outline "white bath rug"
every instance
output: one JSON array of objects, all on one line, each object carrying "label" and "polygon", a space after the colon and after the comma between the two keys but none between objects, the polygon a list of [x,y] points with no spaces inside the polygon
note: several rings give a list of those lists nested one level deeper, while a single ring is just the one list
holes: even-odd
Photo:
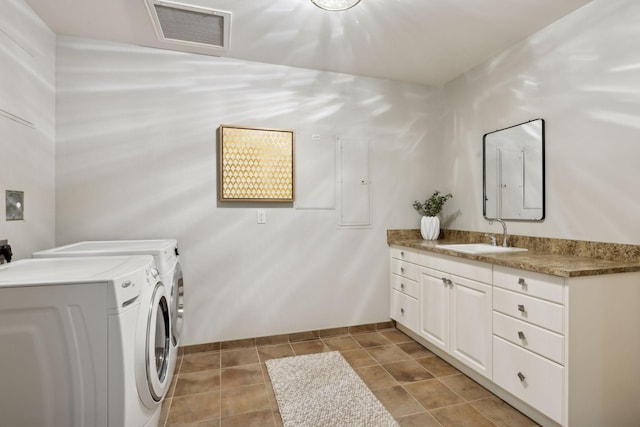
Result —
[{"label": "white bath rug", "polygon": [[265,361],[272,383],[284,427],[391,427],[397,427],[398,424],[338,351],[332,352],[304,355]]}]

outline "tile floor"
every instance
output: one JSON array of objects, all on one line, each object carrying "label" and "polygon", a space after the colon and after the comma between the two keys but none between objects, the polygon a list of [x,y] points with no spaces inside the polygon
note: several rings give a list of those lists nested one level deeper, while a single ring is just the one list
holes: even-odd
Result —
[{"label": "tile floor", "polygon": [[336,336],[320,337],[300,336],[301,341],[293,341],[290,336],[265,341],[247,340],[244,347],[185,354],[178,362],[177,374],[162,408],[160,426],[202,427],[253,426],[265,427],[282,425],[274,395],[264,362],[269,359],[335,350],[340,352],[402,427],[417,426],[471,426],[475,427],[492,426],[536,426],[534,422],[498,398],[490,392],[398,330],[386,329],[369,332],[354,332]]}]

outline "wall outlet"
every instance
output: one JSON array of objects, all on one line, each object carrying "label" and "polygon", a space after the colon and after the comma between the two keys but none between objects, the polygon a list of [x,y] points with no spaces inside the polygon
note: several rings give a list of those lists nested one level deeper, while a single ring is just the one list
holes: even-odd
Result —
[{"label": "wall outlet", "polygon": [[260,209],[258,209],[257,214],[257,223],[260,224],[265,224],[266,222],[266,213],[264,210]]}]

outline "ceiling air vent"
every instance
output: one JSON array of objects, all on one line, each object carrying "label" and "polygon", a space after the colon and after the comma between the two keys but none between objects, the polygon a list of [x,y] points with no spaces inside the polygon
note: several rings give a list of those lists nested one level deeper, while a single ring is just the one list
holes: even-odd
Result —
[{"label": "ceiling air vent", "polygon": [[157,34],[160,40],[180,44],[203,48],[213,51],[223,52],[228,50],[231,19],[231,13],[202,7],[173,2],[154,0],[145,0]]}]

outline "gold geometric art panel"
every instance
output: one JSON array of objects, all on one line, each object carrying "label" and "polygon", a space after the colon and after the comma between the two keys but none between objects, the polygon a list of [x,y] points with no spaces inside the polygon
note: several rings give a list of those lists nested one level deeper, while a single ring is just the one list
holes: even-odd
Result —
[{"label": "gold geometric art panel", "polygon": [[230,125],[220,125],[219,130],[219,200],[224,201],[259,201],[294,202],[294,130],[254,128]]}]

